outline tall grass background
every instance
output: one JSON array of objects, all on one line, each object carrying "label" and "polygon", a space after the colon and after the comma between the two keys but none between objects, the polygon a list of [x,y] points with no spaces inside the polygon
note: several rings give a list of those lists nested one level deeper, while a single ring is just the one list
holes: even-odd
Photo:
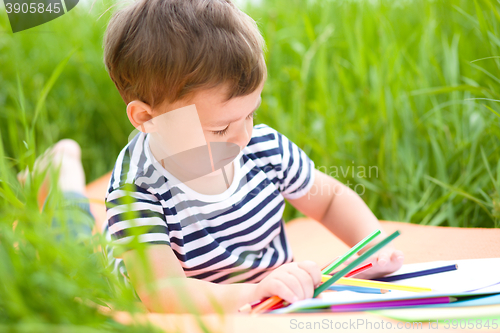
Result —
[{"label": "tall grass background", "polygon": [[[272,126],[298,144],[314,161],[317,168],[356,188],[378,218],[430,225],[466,227],[498,227],[500,215],[500,153],[499,149],[500,99],[500,1],[494,0],[340,1],[269,0],[260,2],[239,2],[241,8],[257,21],[267,43],[268,79],[263,92],[263,101],[255,120]],[[12,35],[5,11],[0,6],[0,282],[0,323],[5,324],[48,325],[53,329],[121,330],[125,328],[83,303],[74,302],[74,295],[96,302],[111,302],[115,307],[134,311],[133,298],[128,291],[114,288],[113,277],[104,266],[104,258],[92,251],[95,244],[105,244],[99,236],[85,245],[57,240],[65,228],[50,228],[51,220],[58,215],[57,209],[47,209],[40,214],[36,204],[36,195],[43,177],[34,177],[22,188],[15,178],[17,172],[33,165],[36,157],[61,138],[72,138],[82,145],[84,166],[89,182],[111,169],[132,128],[125,115],[125,105],[105,70],[102,61],[102,36],[113,9],[110,1],[96,1],[92,7],[81,4],[64,16],[36,28]],[[290,220],[299,214],[288,206],[284,218]],[[16,231],[12,230],[12,221],[18,221]]]}]

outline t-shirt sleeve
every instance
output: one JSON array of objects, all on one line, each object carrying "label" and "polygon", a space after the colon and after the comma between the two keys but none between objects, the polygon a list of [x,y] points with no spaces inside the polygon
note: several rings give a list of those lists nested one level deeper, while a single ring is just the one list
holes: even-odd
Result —
[{"label": "t-shirt sleeve", "polygon": [[281,170],[279,173],[279,189],[282,195],[287,199],[296,199],[305,195],[313,185],[314,181],[314,163],[303,150],[281,133],[276,132],[281,159]]},{"label": "t-shirt sleeve", "polygon": [[132,243],[136,242],[141,243],[170,245],[169,231],[166,222],[163,208],[157,197],[140,186],[134,185],[126,185],[110,191],[106,197],[106,205],[108,225],[109,231],[114,249],[113,253],[115,257],[120,258],[122,253],[133,248]]}]

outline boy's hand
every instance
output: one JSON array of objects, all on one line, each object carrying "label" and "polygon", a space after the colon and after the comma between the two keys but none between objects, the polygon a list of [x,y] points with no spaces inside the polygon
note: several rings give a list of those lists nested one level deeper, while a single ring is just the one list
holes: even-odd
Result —
[{"label": "boy's hand", "polygon": [[303,262],[285,264],[277,268],[256,285],[256,299],[260,299],[276,295],[288,302],[292,303],[304,299],[313,297],[314,290],[321,282],[321,273],[320,269],[316,263],[312,261],[301,261]]},{"label": "boy's hand", "polygon": [[[403,265],[404,257],[403,252],[392,247],[387,247],[382,249],[371,257],[358,266],[358,267],[371,262],[373,266],[367,270],[352,277],[354,278],[367,279],[380,277],[396,271]],[[354,260],[359,256],[356,254],[346,261],[346,265]]]}]

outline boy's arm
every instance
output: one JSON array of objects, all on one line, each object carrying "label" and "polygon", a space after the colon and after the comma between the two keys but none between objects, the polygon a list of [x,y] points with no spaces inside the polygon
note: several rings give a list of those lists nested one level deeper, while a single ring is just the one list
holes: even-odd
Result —
[{"label": "boy's arm", "polygon": [[[176,313],[190,312],[209,313],[217,310],[213,305],[217,303],[226,312],[231,312],[248,303],[254,301],[255,284],[247,284],[220,285],[186,277],[184,272],[171,248],[167,245],[150,245],[145,248],[145,259],[141,258],[137,250],[129,250],[123,254],[123,259],[133,286],[144,304],[151,312],[163,312]],[[144,259],[148,260],[151,275],[147,276],[144,264]],[[149,291],[147,287],[147,281],[153,281]]]},{"label": "boy's arm", "polygon": [[[357,193],[337,180],[315,169],[314,183],[307,194],[297,199],[288,199],[292,205],[304,214],[320,222],[346,244],[351,247],[377,229],[381,229],[382,233],[359,253],[362,253],[388,235],[383,230],[378,220]],[[374,265],[371,269],[356,276],[365,278],[379,276],[390,273],[400,268],[404,259],[403,253],[395,248],[390,243],[376,254],[371,261]]]},{"label": "boy's arm", "polygon": [[[290,302],[312,297],[314,288],[321,283],[321,276],[319,268],[314,262],[308,261],[286,264],[276,269],[257,284],[242,283],[238,284],[218,284],[186,277],[183,270],[171,248],[167,245],[150,245],[146,247],[143,260],[137,250],[129,250],[122,254],[123,259],[133,286],[144,304],[151,312],[186,313],[213,313],[220,309],[225,312],[235,312],[244,305],[266,297],[277,295]],[[144,269],[144,258],[149,262],[150,272]],[[147,286],[147,282],[151,283],[149,290]]]}]

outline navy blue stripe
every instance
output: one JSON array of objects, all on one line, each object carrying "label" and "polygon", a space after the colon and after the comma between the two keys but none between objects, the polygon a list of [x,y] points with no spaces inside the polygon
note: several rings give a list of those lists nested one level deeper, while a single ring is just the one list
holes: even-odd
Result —
[{"label": "navy blue stripe", "polygon": [[[167,241],[150,241],[144,244],[157,244],[166,245],[170,246],[170,243]],[[123,247],[125,250],[126,251],[130,250],[134,250],[135,248],[126,244],[121,244],[120,247]],[[126,274],[126,269],[125,272]],[[113,263],[112,265],[114,265]],[[114,263],[114,260],[113,261]],[[125,269],[125,266],[124,267]]]},{"label": "navy blue stripe", "polygon": [[[204,263],[197,266],[195,266],[191,268],[184,268],[184,271],[189,271],[202,269],[207,268],[227,259],[230,255],[231,254],[226,251],[221,254],[216,257],[215,257]],[[186,256],[182,256],[182,258],[186,259]],[[182,261],[185,262],[185,260]]]},{"label": "navy blue stripe", "polygon": [[[239,283],[243,283],[249,281],[247,282],[252,282],[262,275],[263,274],[267,272],[269,270],[263,270],[242,281],[237,282]],[[272,267],[271,265],[270,267]]]},{"label": "navy blue stripe", "polygon": [[250,146],[259,143],[271,141],[275,140],[275,136],[274,133],[270,133],[262,136],[256,137],[252,137],[250,141],[247,146]]},{"label": "navy blue stripe", "polygon": [[298,192],[305,188],[309,183],[311,178],[312,169],[310,165],[307,171],[307,175],[306,178],[298,188],[294,191],[292,192],[294,193]]},{"label": "navy blue stripe", "polygon": [[[232,272],[228,274],[222,276],[210,282],[216,283],[220,283],[225,281],[231,278],[233,278],[243,274],[247,273],[253,269],[255,269],[255,267],[253,267],[249,268],[241,269],[240,271]],[[240,283],[245,282],[249,280],[250,279],[246,278],[236,282],[234,283]],[[259,275],[263,273],[262,271]]]},{"label": "navy blue stripe", "polygon": [[[283,147],[283,140],[282,136],[278,134],[277,136],[278,138],[278,144],[281,157],[283,163],[284,148]],[[287,172],[287,168],[283,168],[279,171],[283,171],[283,177],[284,178],[280,179],[280,184],[282,184],[284,179],[286,179]]]},{"label": "navy blue stripe", "polygon": [[[287,188],[293,185],[297,180],[300,177],[303,165],[303,163],[302,159],[299,158],[299,167],[297,171],[294,176],[290,179],[287,185]],[[288,167],[289,171],[288,169],[289,172],[293,164],[289,164]],[[284,190],[286,190],[285,188]]]},{"label": "navy blue stripe", "polygon": [[[282,218],[280,222],[281,224],[281,231],[279,235],[280,242],[282,247],[282,249],[285,254],[284,262],[286,262],[288,258],[287,255],[289,252],[287,247],[285,231],[285,227],[283,219]],[[275,258],[273,257],[274,260],[271,261],[270,266],[274,266],[276,264],[278,257],[278,253],[275,254],[277,254]]]},{"label": "navy blue stripe", "polygon": [[165,226],[157,225],[153,225],[155,226],[140,226],[132,227],[122,230],[117,231],[111,234],[112,237],[120,239],[129,236],[147,234],[153,234],[157,233],[161,234],[165,234],[168,236],[169,232],[168,228]]},{"label": "navy blue stripe", "polygon": [[191,276],[191,278],[193,278],[201,280],[208,280],[209,277],[213,275],[218,273],[218,271],[212,270],[210,271],[208,271],[201,274]]},{"label": "navy blue stripe", "polygon": [[261,151],[256,152],[252,154],[248,154],[251,158],[255,159],[259,159],[267,157],[271,157],[273,156],[280,155],[280,151],[279,148],[272,148],[272,149]]}]

